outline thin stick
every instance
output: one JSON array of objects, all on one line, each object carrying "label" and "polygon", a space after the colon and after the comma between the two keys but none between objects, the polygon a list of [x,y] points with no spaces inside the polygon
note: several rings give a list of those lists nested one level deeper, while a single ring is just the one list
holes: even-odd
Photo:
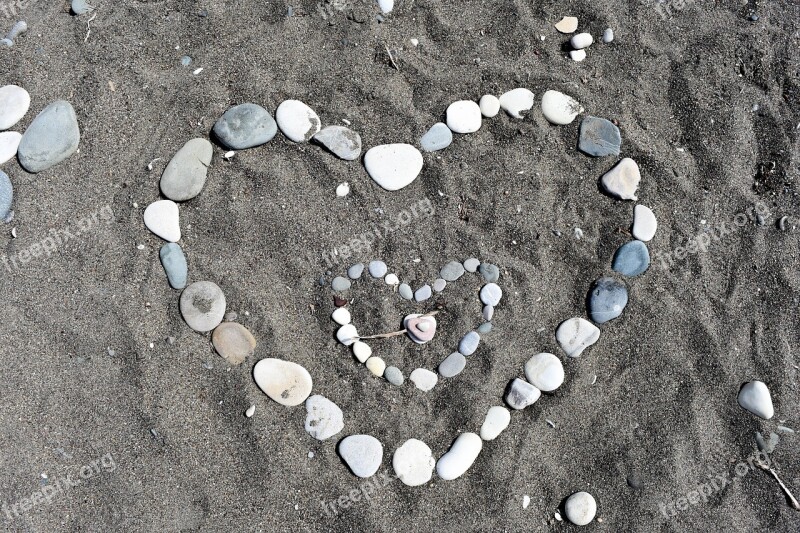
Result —
[{"label": "thin stick", "polygon": [[87,32],[84,41],[84,43],[86,43],[91,33],[91,29],[90,24],[96,17],[98,13],[95,12],[90,19],[87,20]]},{"label": "thin stick", "polygon": [[[387,333],[368,336],[364,336],[356,337],[360,340],[369,339],[388,338],[405,334],[407,333],[407,328],[399,331]],[[439,313],[438,309],[422,315],[418,318],[433,316]]]},{"label": "thin stick", "polygon": [[397,64],[394,59],[392,54],[386,43],[384,43],[384,45],[392,65],[395,69],[399,71],[400,70]]},{"label": "thin stick", "polygon": [[792,506],[795,510],[800,511],[800,504],[788,488],[782,481],[774,470],[770,467],[761,462],[761,460],[757,460],[756,462],[761,469],[769,472],[776,480],[790,501]]}]

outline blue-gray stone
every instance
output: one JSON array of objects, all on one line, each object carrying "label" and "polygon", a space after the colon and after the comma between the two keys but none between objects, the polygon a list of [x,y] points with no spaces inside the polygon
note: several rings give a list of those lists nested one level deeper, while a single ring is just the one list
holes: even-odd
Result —
[{"label": "blue-gray stone", "polygon": [[401,370],[398,368],[393,366],[385,367],[384,375],[385,379],[392,384],[398,386],[402,385],[404,381],[404,377]]},{"label": "blue-gray stone", "polygon": [[74,14],[79,15],[83,15],[88,13],[94,10],[94,7],[88,4],[86,0],[72,0],[71,5],[71,9]]},{"label": "blue-gray stone", "polygon": [[246,103],[229,108],[214,125],[213,132],[221,143],[226,147],[233,150],[242,150],[262,145],[271,140],[277,134],[277,124],[271,115],[261,106],[250,103]]},{"label": "blue-gray stone", "polygon": [[476,272],[480,265],[480,261],[476,258],[470,258],[465,260],[463,264],[466,271],[472,273]]},{"label": "blue-gray stone", "polygon": [[648,269],[650,262],[650,258],[648,250],[644,242],[637,240],[633,240],[621,246],[615,253],[612,265],[613,270],[625,276],[630,277],[638,276]]},{"label": "blue-gray stone", "polygon": [[622,281],[609,277],[604,277],[597,280],[594,284],[591,291],[589,299],[589,314],[591,319],[596,323],[601,324],[616,318],[621,315],[628,301],[628,294],[626,285]]},{"label": "blue-gray stone", "polygon": [[471,355],[477,350],[480,340],[480,336],[477,332],[473,331],[468,333],[463,337],[459,343],[459,348],[458,350],[462,355],[467,356]]},{"label": "blue-gray stone", "polygon": [[426,300],[430,298],[432,294],[432,290],[430,286],[426,284],[415,292],[414,297],[417,302],[421,302]]},{"label": "blue-gray stone", "polygon": [[365,267],[363,263],[357,263],[348,268],[347,273],[348,277],[355,280],[360,278],[363,273]]},{"label": "blue-gray stone", "polygon": [[591,116],[587,116],[582,122],[580,128],[579,149],[588,155],[597,156],[617,155],[620,153],[621,137],[618,127],[608,120]]},{"label": "blue-gray stone", "polygon": [[350,161],[358,159],[361,153],[362,147],[362,140],[358,133],[343,126],[333,125],[324,128],[313,136],[312,140],[326,148],[329,151],[341,159]]},{"label": "blue-gray stone", "polygon": [[191,64],[192,60],[193,59],[189,56],[185,55],[186,56],[182,56],[181,61],[182,66],[187,67]]},{"label": "blue-gray stone", "polygon": [[462,354],[458,352],[454,352],[440,363],[438,370],[443,377],[449,378],[457,375],[465,368],[466,360]]},{"label": "blue-gray stone", "polygon": [[432,152],[444,149],[452,143],[453,137],[452,131],[450,129],[446,124],[439,122],[434,125],[423,136],[420,140],[420,145],[425,152]]},{"label": "blue-gray stone", "polygon": [[0,169],[0,220],[6,220],[10,214],[13,200],[13,188],[9,177]]},{"label": "blue-gray stone", "polygon": [[398,291],[401,297],[406,300],[412,300],[414,296],[413,292],[411,288],[408,284],[404,283],[399,286]]},{"label": "blue-gray stone", "polygon": [[159,255],[167,276],[170,286],[175,289],[182,289],[186,287],[188,276],[188,268],[186,258],[180,245],[173,243],[166,243],[160,250]]},{"label": "blue-gray stone", "polygon": [[49,105],[37,115],[22,137],[18,150],[18,156],[21,166],[30,173],[37,173],[47,169],[66,159],[77,150],[80,139],[80,132],[75,111],[69,102],[59,100]]},{"label": "blue-gray stone", "polygon": [[494,307],[489,305],[487,305],[483,308],[482,315],[485,321],[491,321],[493,317],[494,313]]},{"label": "blue-gray stone", "polygon": [[345,438],[339,443],[338,450],[339,454],[354,474],[362,478],[366,478],[370,477],[376,473],[382,463],[383,447],[381,443],[375,438],[369,435],[352,435]]},{"label": "blue-gray stone", "polygon": [[449,282],[453,282],[457,280],[464,274],[465,270],[463,264],[457,261],[451,261],[442,268],[440,272],[440,277]]},{"label": "blue-gray stone", "polygon": [[487,322],[482,324],[477,328],[477,332],[481,335],[485,335],[489,333],[491,331],[492,327],[492,326],[491,322]]},{"label": "blue-gray stone", "polygon": [[338,276],[333,279],[331,286],[333,290],[338,292],[343,291],[350,289],[351,285],[351,281],[343,276]]},{"label": "blue-gray stone", "polygon": [[487,282],[494,283],[498,281],[500,276],[499,268],[495,265],[487,263],[482,263],[479,267],[479,272],[484,278]]},{"label": "blue-gray stone", "polygon": [[442,279],[443,278],[439,278],[433,282],[433,290],[438,293],[438,292],[442,292],[445,288],[447,284],[446,280]]},{"label": "blue-gray stone", "polygon": [[387,271],[387,265],[382,261],[378,260],[374,260],[369,263],[368,268],[370,275],[374,278],[382,278],[386,275]]}]

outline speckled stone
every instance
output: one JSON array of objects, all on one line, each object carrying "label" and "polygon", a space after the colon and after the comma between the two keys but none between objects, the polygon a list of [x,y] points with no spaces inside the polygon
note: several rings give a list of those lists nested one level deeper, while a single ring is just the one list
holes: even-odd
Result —
[{"label": "speckled stone", "polygon": [[183,317],[189,327],[196,331],[201,332],[211,331],[219,325],[224,317],[226,306],[226,300],[222,291],[215,283],[208,281],[198,281],[188,286],[182,293],[180,299],[180,309]]},{"label": "speckled stone", "polygon": [[304,367],[293,362],[272,358],[267,358],[259,361],[253,368],[253,377],[258,387],[273,400],[284,406],[295,406],[304,402],[312,392],[313,384],[311,376]]},{"label": "speckled stone", "polygon": [[565,513],[568,520],[574,524],[580,526],[585,526],[592,522],[596,514],[597,509],[597,505],[593,496],[586,492],[578,492],[568,497],[564,505]]},{"label": "speckled stone", "polygon": [[353,473],[360,478],[366,478],[370,477],[376,473],[382,463],[383,451],[383,446],[377,439],[369,435],[352,435],[345,438],[339,443],[338,452]]},{"label": "speckled stone", "polygon": [[608,277],[602,277],[595,282],[590,293],[589,300],[589,314],[591,319],[596,323],[601,324],[619,317],[622,313],[628,301],[628,294],[626,285],[622,282],[614,278]]},{"label": "speckled stone", "polygon": [[446,378],[454,377],[460,373],[466,367],[466,359],[460,352],[454,352],[440,363],[438,368],[439,374]]},{"label": "speckled stone", "polygon": [[338,292],[347,290],[351,288],[351,281],[343,276],[338,276],[333,279],[331,286],[334,291]]},{"label": "speckled stone", "polygon": [[440,273],[440,277],[448,282],[453,282],[459,279],[463,275],[465,271],[464,267],[461,262],[455,261],[450,261],[441,269]]},{"label": "speckled stone", "polygon": [[277,124],[267,110],[260,106],[252,103],[245,103],[229,108],[215,124],[212,131],[223,146],[231,150],[244,150],[265,144],[277,134]]},{"label": "speckled stone", "polygon": [[333,402],[321,395],[309,396],[305,403],[307,414],[305,422],[305,431],[314,438],[321,441],[327,440],[337,434],[344,428],[343,413],[341,409]]},{"label": "speckled stone", "polygon": [[401,386],[404,381],[404,377],[402,372],[399,368],[392,366],[387,366],[384,371],[384,378],[390,383],[397,386]]},{"label": "speckled stone", "polygon": [[337,125],[333,125],[324,128],[313,136],[313,141],[325,147],[327,150],[341,159],[349,161],[356,160],[361,156],[362,142],[360,135],[356,132],[348,128]]},{"label": "speckled stone", "polygon": [[486,281],[490,283],[495,283],[499,280],[500,274],[499,268],[495,265],[487,263],[482,263],[479,267],[479,271]]}]

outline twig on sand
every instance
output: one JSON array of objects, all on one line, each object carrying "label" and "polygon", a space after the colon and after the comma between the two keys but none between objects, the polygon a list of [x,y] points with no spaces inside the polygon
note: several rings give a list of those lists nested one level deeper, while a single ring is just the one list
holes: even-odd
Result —
[{"label": "twig on sand", "polygon": [[795,510],[800,511],[800,504],[788,488],[782,481],[777,474],[771,467],[764,463],[758,458],[755,462],[761,469],[771,473],[778,483],[790,501],[791,505]]},{"label": "twig on sand", "polygon": [[[361,336],[357,338],[360,340],[369,339],[388,338],[405,334],[407,333],[407,328],[399,331],[387,333],[368,336]],[[440,311],[436,310],[420,316],[419,318],[427,317],[436,315]]]},{"label": "twig on sand", "polygon": [[384,46],[392,65],[395,69],[399,71],[400,70],[397,64],[394,59],[392,54],[387,44],[385,43],[384,42]]},{"label": "twig on sand", "polygon": [[84,43],[86,43],[91,33],[91,29],[90,24],[96,17],[98,13],[95,12],[90,19],[87,20],[87,32],[84,41]]}]

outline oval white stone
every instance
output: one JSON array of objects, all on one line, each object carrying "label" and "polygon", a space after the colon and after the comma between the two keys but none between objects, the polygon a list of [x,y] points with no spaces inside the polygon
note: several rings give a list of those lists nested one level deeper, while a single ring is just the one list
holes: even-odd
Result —
[{"label": "oval white stone", "polygon": [[534,93],[525,88],[517,88],[500,95],[499,102],[500,106],[511,116],[519,119],[524,118],[523,113],[528,111],[534,106]]},{"label": "oval white stone", "polygon": [[414,146],[407,144],[388,144],[374,147],[367,151],[364,157],[364,165],[371,178],[384,189],[390,191],[400,190],[410,184],[417,178],[423,167],[423,156]]},{"label": "oval white stone", "polygon": [[507,428],[510,422],[511,418],[510,412],[505,408],[501,406],[493,406],[488,411],[480,430],[480,437],[485,441],[490,441],[495,439],[501,432]]},{"label": "oval white stone", "polygon": [[641,180],[641,176],[639,168],[636,162],[630,158],[623,158],[610,170],[601,177],[601,184],[604,190],[609,194],[619,199],[626,200],[637,200],[636,191]]},{"label": "oval white stone", "polygon": [[472,465],[481,451],[483,442],[477,434],[473,433],[461,433],[457,438],[449,450],[439,460],[436,467],[438,476],[445,480],[452,480],[457,478],[464,474]]},{"label": "oval white stone", "polygon": [[591,34],[585,32],[573,36],[570,41],[573,48],[577,50],[586,48],[592,44],[594,40]]},{"label": "oval white stone", "polygon": [[479,105],[473,101],[465,100],[452,103],[447,109],[447,125],[453,132],[463,134],[474,133],[480,129],[482,122],[482,117]]},{"label": "oval white stone", "polygon": [[4,164],[16,156],[18,147],[22,138],[21,134],[17,132],[2,132],[0,135],[0,164]]},{"label": "oval white stone", "polygon": [[766,384],[760,381],[753,381],[744,385],[739,392],[738,401],[741,407],[764,419],[771,419],[774,414],[774,410],[770,392]]},{"label": "oval white stone", "polygon": [[310,394],[312,389],[312,377],[305,368],[298,364],[291,362],[273,358],[266,358],[258,362],[253,369],[253,377],[259,388],[273,400],[285,406],[295,406],[304,402]]},{"label": "oval white stone", "polygon": [[580,62],[584,60],[585,59],[587,55],[585,50],[581,49],[579,50],[574,50],[570,51],[570,56],[572,60],[576,62]]},{"label": "oval white stone", "polygon": [[433,470],[435,466],[435,461],[433,458],[431,449],[422,441],[415,439],[409,439],[395,451],[393,458],[393,467],[399,479],[405,484],[409,486],[419,486],[428,482],[432,477]]},{"label": "oval white stone", "polygon": [[15,85],[7,85],[0,88],[0,130],[6,130],[15,125],[18,121],[22,119],[29,109],[31,100],[28,92],[24,89]]},{"label": "oval white stone", "polygon": [[647,242],[653,238],[657,230],[657,220],[653,212],[650,208],[641,204],[635,205],[634,213],[633,234],[636,239]]},{"label": "oval white stone", "polygon": [[369,359],[372,354],[372,350],[370,346],[365,343],[361,341],[356,341],[352,346],[353,353],[359,362],[364,363]]},{"label": "oval white stone", "polygon": [[366,365],[367,369],[377,377],[382,377],[386,368],[386,363],[379,357],[371,357],[367,360]]},{"label": "oval white stone", "polygon": [[342,344],[346,346],[350,346],[358,340],[358,333],[354,325],[350,324],[345,324],[337,330],[336,334],[337,338]]},{"label": "oval white stone", "polygon": [[589,524],[595,517],[597,509],[596,501],[592,495],[586,492],[578,492],[570,496],[565,503],[565,513],[568,520],[576,525],[583,526]]},{"label": "oval white stone", "polygon": [[286,137],[295,142],[308,142],[314,135],[320,131],[321,123],[319,118],[315,111],[301,101],[295,100],[286,100],[279,105],[276,111],[276,121],[279,127]]},{"label": "oval white stone", "polygon": [[177,242],[181,237],[181,232],[179,222],[179,209],[177,204],[170,200],[160,200],[150,204],[145,210],[143,216],[146,227],[156,235],[169,242]]},{"label": "oval white stone", "polygon": [[415,385],[419,389],[425,392],[432,390],[438,382],[438,375],[430,370],[418,368],[411,372],[409,378]]},{"label": "oval white stone", "polygon": [[483,116],[487,118],[491,118],[497,115],[500,109],[500,103],[498,98],[492,95],[484,95],[479,102],[479,107],[481,112]]},{"label": "oval white stone", "polygon": [[340,325],[348,325],[351,321],[351,313],[344,307],[340,307],[333,312],[331,316],[336,323]]},{"label": "oval white stone", "polygon": [[589,321],[579,317],[575,317],[562,322],[559,326],[556,332],[556,339],[564,352],[570,357],[578,357],[587,348],[595,343],[600,338],[600,329]]},{"label": "oval white stone", "polygon": [[384,280],[387,285],[399,285],[400,281],[396,274],[391,273],[385,276]]},{"label": "oval white stone", "polygon": [[563,384],[564,378],[564,373],[563,366],[559,358],[552,354],[548,353],[539,353],[530,358],[525,365],[525,374],[528,381],[538,389],[545,392],[549,392],[553,391]]},{"label": "oval white stone", "polygon": [[571,123],[579,113],[584,111],[583,107],[575,100],[571,97],[558,91],[548,90],[543,94],[541,105],[543,114],[547,120],[553,124],[560,125],[565,125]]}]

